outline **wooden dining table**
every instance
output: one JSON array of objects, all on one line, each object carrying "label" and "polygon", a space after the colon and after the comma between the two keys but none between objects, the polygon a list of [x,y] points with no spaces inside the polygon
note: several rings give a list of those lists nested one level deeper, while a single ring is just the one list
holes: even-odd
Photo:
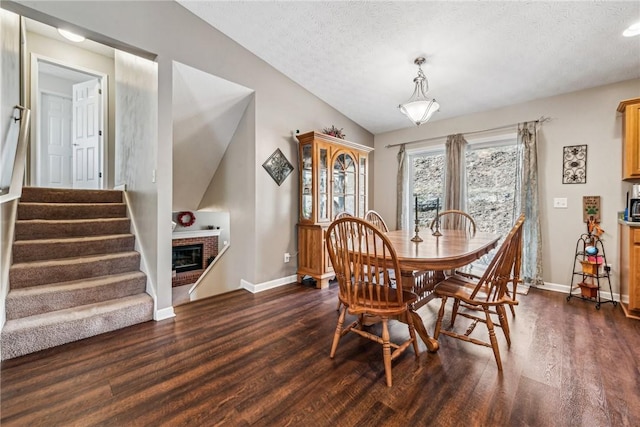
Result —
[{"label": "wooden dining table", "polygon": [[496,247],[500,238],[498,234],[486,232],[478,232],[471,234],[462,230],[454,230],[440,229],[442,236],[434,236],[430,230],[424,230],[419,235],[422,241],[417,243],[411,240],[416,233],[406,230],[389,231],[385,234],[393,245],[400,265],[402,277],[401,282],[403,287],[410,290],[418,295],[418,301],[411,306],[409,311],[418,334],[426,344],[429,351],[434,353],[439,348],[437,340],[429,336],[422,319],[415,311],[432,299],[434,286],[445,277],[445,272],[459,268],[469,264],[486,254]]}]

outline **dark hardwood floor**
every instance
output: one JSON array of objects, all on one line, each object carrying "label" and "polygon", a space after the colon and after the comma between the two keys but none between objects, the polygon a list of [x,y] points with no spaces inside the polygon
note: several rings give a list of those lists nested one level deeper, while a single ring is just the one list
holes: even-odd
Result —
[{"label": "dark hardwood floor", "polygon": [[[393,363],[393,388],[386,388],[380,346],[351,333],[343,338],[333,361],[328,356],[336,321],[336,289],[320,290],[294,284],[257,294],[240,291],[176,307],[176,318],[158,322],[150,322],[1,363],[1,426],[150,426],[165,425],[214,426],[396,426],[640,426],[640,321],[626,320],[620,308],[606,303],[598,312],[592,303],[573,299],[568,303],[563,294],[532,289],[528,296],[521,296],[515,319],[509,316],[513,342],[510,351],[498,330],[504,371],[498,373],[491,349],[441,336],[439,353],[428,353],[423,343],[417,361],[411,348]],[[432,332],[439,301],[434,301],[419,311]],[[392,338],[407,335],[406,326],[397,323],[392,330]],[[487,331],[479,324],[474,334]]]}]

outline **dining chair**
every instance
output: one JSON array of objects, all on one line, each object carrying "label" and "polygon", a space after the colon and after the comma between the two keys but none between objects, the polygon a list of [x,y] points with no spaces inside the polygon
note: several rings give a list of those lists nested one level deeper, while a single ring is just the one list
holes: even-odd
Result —
[{"label": "dining chair", "polygon": [[380,214],[374,210],[368,210],[365,215],[365,220],[371,223],[383,232],[388,232],[389,228]]},{"label": "dining chair", "polygon": [[[392,375],[391,362],[399,356],[412,344],[416,359],[419,353],[415,330],[409,306],[418,299],[414,293],[393,286],[389,276],[389,269],[394,270],[398,278],[400,274],[400,267],[394,248],[386,236],[376,227],[367,221],[353,217],[337,219],[330,225],[326,233],[326,245],[339,285],[339,299],[342,305],[331,348],[330,357],[334,358],[340,339],[348,333],[352,332],[382,345],[384,367],[387,386],[392,386]],[[400,318],[408,324],[409,338],[398,345],[390,340],[389,320]],[[381,336],[363,329],[364,317],[378,317],[382,325]],[[343,327],[347,313],[358,317],[349,326]]]},{"label": "dining chair", "polygon": [[[517,305],[518,301],[512,298],[506,293],[507,285],[512,279],[515,270],[519,268],[522,250],[522,226],[526,217],[521,214],[486,270],[479,280],[474,280],[459,274],[455,274],[447,278],[435,286],[435,294],[442,299],[435,328],[434,338],[438,339],[440,333],[465,341],[492,348],[498,369],[502,371],[502,364],[494,326],[501,327],[509,347],[511,343],[509,327],[506,315],[505,305]],[[489,343],[469,336],[473,331],[478,322],[486,323],[489,336]],[[454,302],[451,314],[451,330],[442,330],[442,323],[448,298],[453,298]],[[474,320],[464,334],[454,332],[455,320],[459,316]],[[497,323],[491,318],[495,313],[498,317]],[[483,315],[479,314],[482,310]]]},{"label": "dining chair", "polygon": [[334,221],[335,219],[339,219],[345,217],[350,217],[354,216],[345,211],[342,211],[335,215]]},{"label": "dining chair", "polygon": [[440,229],[450,229],[465,230],[471,234],[476,234],[476,224],[472,216],[465,212],[460,210],[446,210],[440,212],[432,221],[430,225],[431,230],[435,229],[436,221],[440,221]]}]

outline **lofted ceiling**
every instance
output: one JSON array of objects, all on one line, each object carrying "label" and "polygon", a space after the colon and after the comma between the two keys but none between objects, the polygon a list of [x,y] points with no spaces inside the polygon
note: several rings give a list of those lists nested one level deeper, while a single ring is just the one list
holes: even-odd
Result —
[{"label": "lofted ceiling", "polygon": [[413,91],[413,81],[418,68],[412,63],[417,56],[426,56],[427,62],[423,68],[430,85],[429,96],[436,98],[442,107],[432,121],[498,108],[531,100],[640,77],[640,36],[625,38],[621,34],[628,26],[640,20],[640,1],[571,1],[481,1],[469,2],[447,1],[404,2],[398,1],[205,1],[177,0],[180,4],[369,131],[374,134],[414,126],[397,108],[398,104],[407,100]]},{"label": "lofted ceiling", "polygon": [[251,99],[252,90],[180,63],[174,62],[173,71],[173,210],[197,210],[244,113]]}]

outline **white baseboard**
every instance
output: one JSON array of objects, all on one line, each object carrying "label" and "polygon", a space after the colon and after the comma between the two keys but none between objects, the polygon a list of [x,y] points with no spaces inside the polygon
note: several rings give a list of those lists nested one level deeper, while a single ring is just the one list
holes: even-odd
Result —
[{"label": "white baseboard", "polygon": [[546,290],[563,293],[568,294],[570,289],[570,285],[559,284],[548,282],[544,282],[544,285],[540,286],[531,285],[530,287],[539,289]]},{"label": "white baseboard", "polygon": [[297,275],[294,275],[276,279],[258,284],[253,284],[241,278],[241,288],[250,291],[248,292],[256,293],[271,289],[288,284],[292,283],[297,281]]},{"label": "white baseboard", "polygon": [[154,314],[154,320],[157,321],[163,320],[175,317],[175,313],[173,307],[168,307],[160,310],[156,310]]},{"label": "white baseboard", "polygon": [[[558,284],[549,282],[545,282],[543,286],[532,286],[530,287],[543,290],[547,290],[567,294],[569,294],[570,289],[570,285]],[[613,299],[616,301],[620,301],[628,303],[628,296],[621,297],[618,293],[613,293]],[[606,291],[601,285],[601,298],[605,299],[609,299],[609,295],[608,288]],[[574,291],[574,295],[576,295],[576,291]]]}]

